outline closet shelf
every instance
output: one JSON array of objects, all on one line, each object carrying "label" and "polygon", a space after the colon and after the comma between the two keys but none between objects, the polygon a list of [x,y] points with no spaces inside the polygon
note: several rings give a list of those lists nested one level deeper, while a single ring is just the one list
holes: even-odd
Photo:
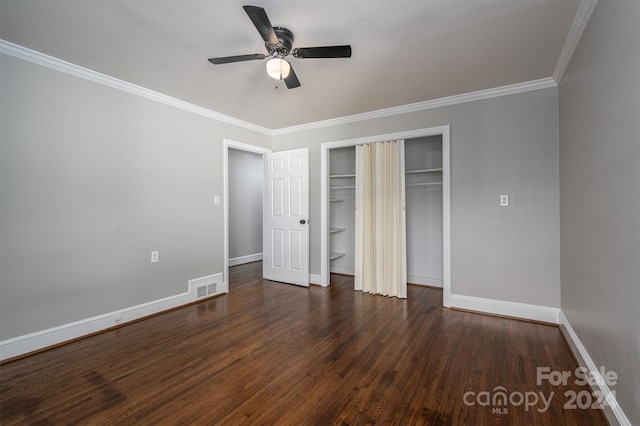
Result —
[{"label": "closet shelf", "polygon": [[427,173],[442,172],[443,170],[443,168],[431,168],[433,169],[428,169],[414,170],[406,171],[405,174],[410,174]]},{"label": "closet shelf", "polygon": [[354,189],[357,187],[354,185],[347,185],[343,186],[332,186],[331,189]]},{"label": "closet shelf", "polygon": [[341,232],[346,230],[346,228],[330,228],[330,233],[336,233]]},{"label": "closet shelf", "polygon": [[339,199],[331,198],[330,201],[331,202],[338,203],[346,201],[343,199]]},{"label": "closet shelf", "polygon": [[330,252],[330,260],[333,260],[342,257],[346,255],[346,253],[338,252]]},{"label": "closet shelf", "polygon": [[423,183],[407,183],[406,186],[441,186],[442,184],[442,182],[427,182]]},{"label": "closet shelf", "polygon": [[329,178],[351,178],[355,177],[355,174],[334,174],[329,176],[331,177]]}]

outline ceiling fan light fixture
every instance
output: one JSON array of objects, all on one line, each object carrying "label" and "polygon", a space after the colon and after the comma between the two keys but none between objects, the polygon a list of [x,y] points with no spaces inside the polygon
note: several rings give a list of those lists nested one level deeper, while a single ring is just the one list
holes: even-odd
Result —
[{"label": "ceiling fan light fixture", "polygon": [[285,60],[278,57],[276,57],[271,59],[266,63],[266,67],[268,75],[273,78],[277,80],[282,80],[288,77],[291,67],[289,63]]}]

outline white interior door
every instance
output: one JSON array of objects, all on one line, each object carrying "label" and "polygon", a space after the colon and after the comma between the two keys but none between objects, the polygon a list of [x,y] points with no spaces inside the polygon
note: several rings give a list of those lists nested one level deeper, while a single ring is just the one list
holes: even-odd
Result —
[{"label": "white interior door", "polygon": [[267,169],[266,173],[267,189],[267,201],[264,264],[264,277],[271,280],[304,286],[309,286],[309,216],[308,197],[308,148],[302,148],[293,150],[274,152],[267,155]]}]

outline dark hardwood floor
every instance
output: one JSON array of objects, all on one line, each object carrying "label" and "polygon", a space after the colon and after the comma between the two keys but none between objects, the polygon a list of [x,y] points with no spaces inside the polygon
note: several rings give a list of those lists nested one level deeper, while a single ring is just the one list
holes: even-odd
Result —
[{"label": "dark hardwood floor", "polygon": [[[557,327],[445,309],[441,305],[441,290],[410,285],[407,301],[353,292],[352,277],[333,276],[330,288],[312,287],[308,289],[261,280],[261,262],[231,268],[230,294],[170,312],[0,366],[0,418],[2,424],[65,425],[251,424],[316,425],[398,424],[455,425],[508,424],[517,425],[606,425],[600,409],[563,409],[569,399],[564,393],[588,390],[571,380],[564,386],[536,383],[536,367],[549,367],[551,371],[574,371],[577,366]],[[547,410],[541,400],[529,407],[521,403],[520,395],[533,403],[533,394],[551,400]],[[511,401],[487,405],[502,389]]]}]

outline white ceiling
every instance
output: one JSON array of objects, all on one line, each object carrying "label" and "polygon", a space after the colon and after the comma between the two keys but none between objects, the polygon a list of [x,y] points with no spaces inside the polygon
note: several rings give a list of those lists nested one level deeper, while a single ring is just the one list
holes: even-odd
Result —
[{"label": "white ceiling", "polygon": [[[224,0],[0,0],[0,38],[55,57],[268,129],[276,129],[544,78],[551,77],[579,6],[580,0],[376,0]],[[206,59],[212,57],[265,52],[264,43],[242,8],[243,3],[264,7],[272,24],[289,28],[295,35],[294,47],[351,44],[354,55],[349,59],[290,59],[302,86],[288,91],[283,83],[277,91],[265,70],[265,60],[213,66]]]}]

